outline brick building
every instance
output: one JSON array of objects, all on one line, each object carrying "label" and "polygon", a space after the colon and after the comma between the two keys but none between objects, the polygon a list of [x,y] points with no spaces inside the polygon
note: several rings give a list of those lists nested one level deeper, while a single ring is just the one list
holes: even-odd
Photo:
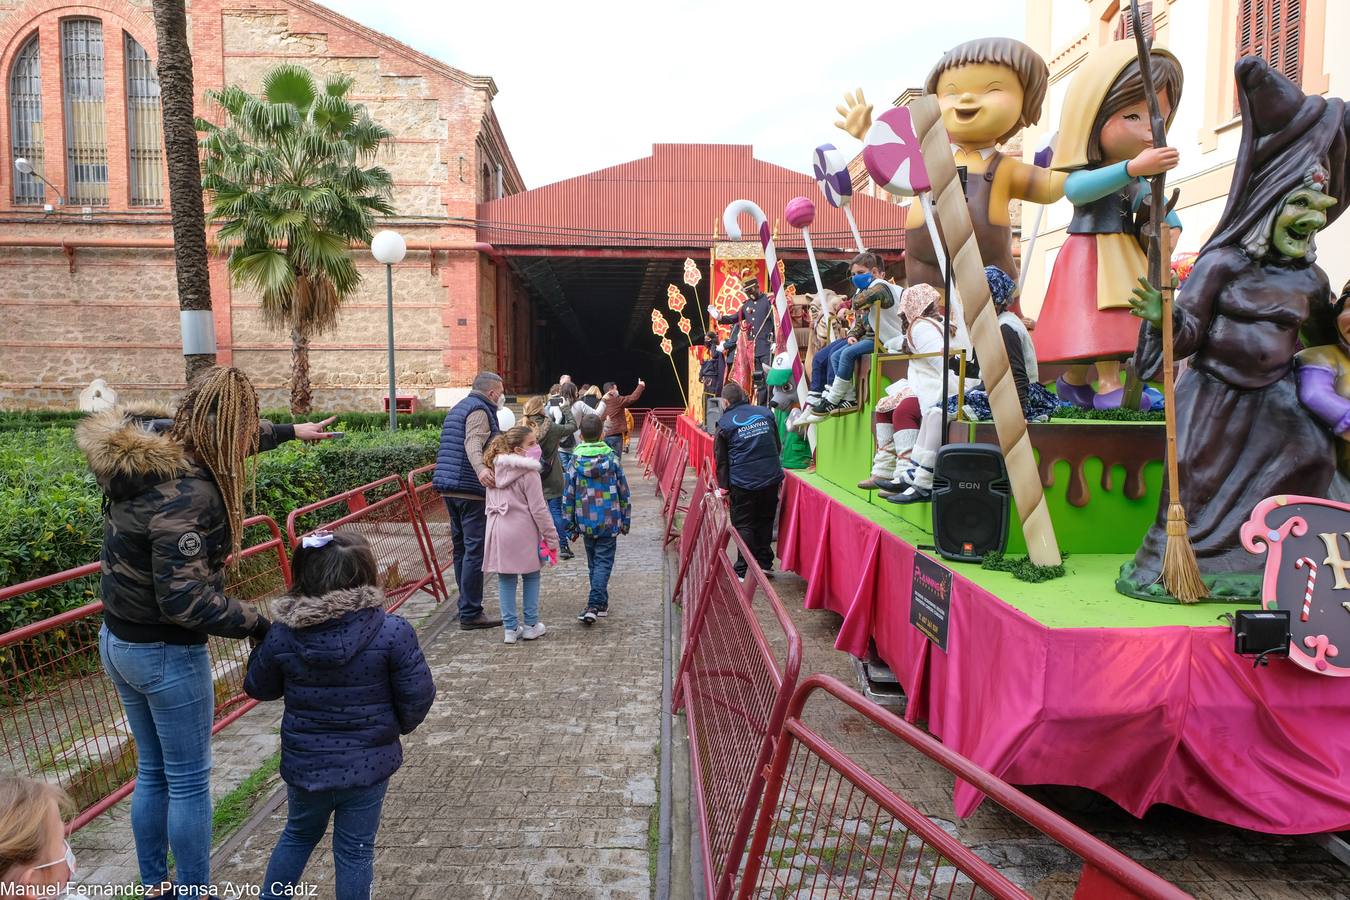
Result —
[{"label": "brick building", "polygon": [[[0,378],[0,407],[72,407],[80,388],[102,376],[127,398],[167,398],[182,387],[182,358],[154,60],[155,36],[149,0],[0,0]],[[382,163],[394,173],[396,218],[385,225],[404,233],[410,253],[395,273],[397,369],[401,391],[414,391],[427,403],[435,386],[465,385],[477,369],[499,369],[513,389],[536,387],[543,379],[531,363],[541,319],[518,277],[474,233],[478,204],[524,190],[522,182],[492,109],[492,78],[466,74],[307,0],[188,0],[189,29],[201,115],[201,92],[234,83],[256,92],[266,71],[282,61],[354,77],[353,96],[396,136]],[[386,375],[384,278],[366,251],[356,252],[365,277],[335,333],[315,338],[310,355],[317,407],[373,407],[384,397]],[[283,406],[288,396],[289,337],[263,326],[255,295],[230,283],[223,258],[211,259],[212,291],[219,361],[245,368],[264,392],[264,406]],[[15,168],[17,158],[27,159],[62,195]]]}]

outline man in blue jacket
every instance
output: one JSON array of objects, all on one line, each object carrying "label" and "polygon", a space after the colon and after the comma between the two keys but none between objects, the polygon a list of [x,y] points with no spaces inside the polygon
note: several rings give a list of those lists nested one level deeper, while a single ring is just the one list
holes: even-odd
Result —
[{"label": "man in blue jacket", "polygon": [[504,394],[504,386],[500,375],[484,371],[475,377],[470,393],[447,413],[443,427],[432,485],[443,497],[449,511],[460,624],[461,629],[481,629],[495,627],[502,623],[484,614],[482,605],[483,585],[482,563],[486,524],[485,489],[493,485],[492,470],[483,464],[483,452],[487,444],[499,431],[497,411]]},{"label": "man in blue jacket", "polygon": [[[771,574],[774,558],[772,545],[774,522],[777,512],[779,488],[784,477],[780,456],[781,448],[775,416],[768,408],[748,404],[745,392],[739,384],[732,382],[725,385],[721,393],[724,410],[717,424],[714,448],[719,495],[730,495],[730,517],[732,523],[762,570]],[[738,576],[743,578],[748,568],[746,559],[739,554],[734,567]]]}]

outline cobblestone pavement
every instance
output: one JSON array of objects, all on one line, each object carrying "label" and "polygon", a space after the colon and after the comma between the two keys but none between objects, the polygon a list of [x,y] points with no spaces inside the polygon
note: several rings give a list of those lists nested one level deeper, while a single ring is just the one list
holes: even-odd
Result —
[{"label": "cobblestone pavement", "polygon": [[[1035,798],[1202,900],[1237,897],[1246,900],[1347,900],[1350,896],[1350,871],[1322,849],[1301,838],[1266,836],[1215,823],[1171,808],[1156,808],[1141,822],[1099,796],[1076,789],[1049,787],[1027,789]],[[951,801],[953,781],[946,771],[836,704],[818,698],[807,707],[807,721],[863,767],[963,841],[1035,897],[1071,898],[1079,865],[1077,858],[987,800],[964,822],[955,818]],[[780,573],[773,583],[803,639],[802,675],[822,670],[858,687],[851,657],[833,647],[842,620],[828,611],[802,609],[805,581],[792,573]],[[774,633],[764,617],[765,634]]]},{"label": "cobblestone pavement", "polygon": [[[544,574],[541,617],[550,630],[540,641],[504,646],[500,630],[461,632],[453,624],[423,645],[438,686],[438,698],[425,724],[404,741],[405,763],[390,785],[377,844],[375,897],[462,900],[491,897],[646,898],[650,895],[648,828],[655,804],[659,738],[661,599],[660,517],[651,482],[642,482],[638,465],[627,459],[635,503],[633,533],[619,539],[618,561],[611,582],[611,615],[587,630],[574,619],[584,605],[587,578],[584,554]],[[284,820],[284,804],[214,868],[218,882],[258,884]],[[305,876],[319,886],[317,897],[332,897],[331,843],[324,839]],[[495,587],[489,578],[488,610],[496,608]]]}]

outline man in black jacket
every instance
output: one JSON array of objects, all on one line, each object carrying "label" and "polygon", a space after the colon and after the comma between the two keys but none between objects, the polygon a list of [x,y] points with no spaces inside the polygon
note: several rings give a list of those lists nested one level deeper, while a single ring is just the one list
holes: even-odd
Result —
[{"label": "man in black jacket", "polygon": [[[780,486],[784,476],[781,464],[781,448],[775,417],[767,408],[748,404],[744,389],[732,381],[722,389],[724,411],[717,424],[714,448],[719,495],[730,495],[730,516],[732,524],[763,571],[771,574],[774,558],[772,539]],[[739,554],[734,567],[738,576],[743,578],[748,568],[746,559]]]}]

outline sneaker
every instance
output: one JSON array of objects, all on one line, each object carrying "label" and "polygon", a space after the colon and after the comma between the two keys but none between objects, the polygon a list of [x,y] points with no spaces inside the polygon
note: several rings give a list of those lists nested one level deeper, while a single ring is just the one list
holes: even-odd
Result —
[{"label": "sneaker", "polygon": [[601,609],[596,611],[596,615],[600,618],[608,618],[608,612],[607,608],[605,609]]},{"label": "sneaker", "polygon": [[513,629],[508,629],[504,631],[504,644],[513,644],[517,642],[525,631],[519,626]]},{"label": "sneaker", "polygon": [[858,401],[851,399],[845,399],[835,404],[831,412],[832,415],[840,415],[850,413],[858,410],[859,406]]},{"label": "sneaker", "polygon": [[546,626],[541,622],[525,627],[521,635],[524,640],[529,641],[538,639],[546,634]]},{"label": "sneaker", "polygon": [[571,550],[569,546],[565,545],[560,549],[559,556],[560,560],[570,560],[575,558],[575,553]]},{"label": "sneaker", "polygon": [[827,399],[823,398],[810,407],[811,411],[815,416],[824,417],[830,415],[832,411],[836,408],[836,405]]},{"label": "sneaker", "polygon": [[578,621],[587,626],[594,624],[598,618],[597,614],[597,610],[589,607],[577,616]]}]

